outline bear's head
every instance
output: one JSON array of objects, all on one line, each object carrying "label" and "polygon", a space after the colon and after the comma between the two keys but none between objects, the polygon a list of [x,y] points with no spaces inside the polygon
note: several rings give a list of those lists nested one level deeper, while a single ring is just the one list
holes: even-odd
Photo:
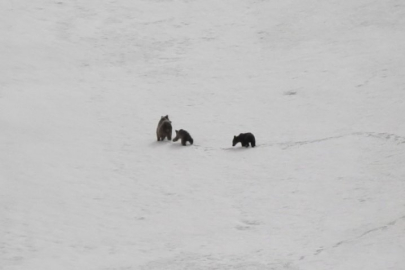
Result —
[{"label": "bear's head", "polygon": [[232,146],[235,146],[238,142],[238,137],[236,136],[234,136],[232,144]]},{"label": "bear's head", "polygon": [[180,136],[179,135],[179,131],[177,130],[175,130],[176,134],[175,138],[173,140],[175,143],[178,139],[179,141]]}]

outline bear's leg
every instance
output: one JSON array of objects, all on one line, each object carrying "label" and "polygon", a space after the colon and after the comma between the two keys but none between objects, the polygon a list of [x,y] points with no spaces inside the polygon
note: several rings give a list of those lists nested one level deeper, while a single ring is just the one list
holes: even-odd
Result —
[{"label": "bear's leg", "polygon": [[182,145],[185,146],[186,146],[186,140],[182,139],[181,142]]}]

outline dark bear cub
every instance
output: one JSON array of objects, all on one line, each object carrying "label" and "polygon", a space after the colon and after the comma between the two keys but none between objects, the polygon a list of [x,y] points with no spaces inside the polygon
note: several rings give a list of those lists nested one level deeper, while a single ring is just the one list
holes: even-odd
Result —
[{"label": "dark bear cub", "polygon": [[180,139],[181,139],[181,143],[184,147],[185,146],[187,141],[191,144],[193,144],[193,139],[189,133],[185,130],[181,129],[179,130],[175,130],[176,134],[176,137],[172,140],[175,142]]},{"label": "dark bear cub", "polygon": [[249,142],[252,147],[255,147],[256,142],[255,139],[254,135],[251,133],[242,133],[237,136],[234,136],[232,145],[234,146],[238,143],[240,142],[241,143],[243,147],[249,147]]},{"label": "dark bear cub", "polygon": [[172,127],[171,122],[169,119],[168,115],[164,116],[162,116],[158,124],[156,132],[158,141],[163,141],[167,136],[168,140],[171,140],[172,134]]}]

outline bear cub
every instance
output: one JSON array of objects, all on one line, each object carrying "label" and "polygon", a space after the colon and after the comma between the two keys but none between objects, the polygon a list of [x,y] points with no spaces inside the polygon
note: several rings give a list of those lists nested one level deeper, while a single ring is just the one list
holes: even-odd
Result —
[{"label": "bear cub", "polygon": [[175,130],[176,134],[176,137],[172,140],[175,142],[179,140],[180,138],[182,146],[185,146],[187,141],[191,144],[193,144],[193,139],[189,133],[185,130],[181,129],[179,130]]},{"label": "bear cub", "polygon": [[249,147],[249,142],[252,147],[255,147],[256,142],[255,139],[254,135],[251,133],[242,133],[237,136],[234,136],[232,145],[234,146],[238,143],[240,142],[241,143],[243,147]]},{"label": "bear cub", "polygon": [[171,122],[169,119],[168,115],[164,116],[163,115],[159,121],[156,132],[157,136],[157,141],[163,141],[167,136],[168,140],[171,140],[172,134],[172,127]]}]

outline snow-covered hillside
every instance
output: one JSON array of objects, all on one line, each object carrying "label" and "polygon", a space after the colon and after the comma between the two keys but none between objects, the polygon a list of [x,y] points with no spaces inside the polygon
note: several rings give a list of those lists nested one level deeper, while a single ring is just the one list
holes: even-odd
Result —
[{"label": "snow-covered hillside", "polygon": [[[0,6],[0,270],[23,269],[165,270],[194,269],[304,270],[405,269],[405,3],[401,0],[355,0],[351,1],[319,0],[270,1],[258,0],[88,0],[84,1],[52,0],[3,0]],[[168,113],[175,129],[187,129],[194,138],[194,146],[182,147],[179,142],[157,142],[155,133],[158,120]],[[252,149],[231,146],[232,137],[242,132],[255,133],[258,146]]]}]

